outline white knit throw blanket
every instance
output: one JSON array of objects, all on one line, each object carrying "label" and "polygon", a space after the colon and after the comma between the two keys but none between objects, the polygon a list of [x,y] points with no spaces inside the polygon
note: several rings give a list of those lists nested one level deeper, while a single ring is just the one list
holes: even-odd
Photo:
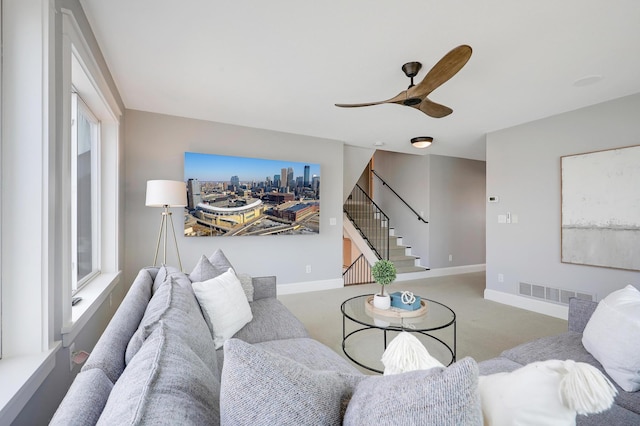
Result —
[{"label": "white knit throw blanket", "polygon": [[411,333],[403,331],[390,342],[381,359],[385,367],[384,371],[384,375],[396,374],[416,370],[425,370],[437,367],[445,367],[438,360],[431,356],[422,343],[414,336]]}]

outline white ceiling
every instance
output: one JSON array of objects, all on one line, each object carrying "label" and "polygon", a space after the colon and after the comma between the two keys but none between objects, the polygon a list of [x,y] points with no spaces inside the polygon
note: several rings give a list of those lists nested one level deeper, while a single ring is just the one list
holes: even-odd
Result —
[{"label": "white ceiling", "polygon": [[[429,153],[484,160],[486,133],[627,95],[640,92],[640,0],[530,0],[526,2],[507,0],[406,0],[402,2],[387,0],[241,0],[231,1],[209,0],[81,0],[126,107],[133,109],[340,140],[350,145],[373,148],[375,142],[383,142],[381,149],[418,154]],[[460,72],[428,97],[452,108],[454,113],[442,119],[433,119],[410,107],[386,105],[349,109],[336,108],[333,103],[355,103],[388,99],[406,88],[409,82],[400,67],[406,62],[418,61],[424,64],[416,82],[449,50],[464,43],[474,48],[472,58]],[[434,136],[434,145],[424,151],[410,147],[409,138],[422,135]],[[603,78],[595,84],[575,86],[577,80],[595,74]]]}]

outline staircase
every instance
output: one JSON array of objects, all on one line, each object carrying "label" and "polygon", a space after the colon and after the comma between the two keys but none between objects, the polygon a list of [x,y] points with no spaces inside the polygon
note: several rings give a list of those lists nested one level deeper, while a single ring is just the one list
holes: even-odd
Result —
[{"label": "staircase", "polygon": [[418,264],[419,260],[419,257],[411,255],[411,247],[402,245],[402,237],[393,235],[395,230],[390,229],[389,244],[389,259],[395,266],[398,274],[413,272],[427,271],[427,268],[423,267]]},{"label": "staircase", "polygon": [[388,259],[396,266],[397,274],[425,271],[429,269],[418,265],[419,257],[411,255],[411,247],[403,246],[402,237],[395,235],[394,229],[389,227],[389,219],[357,184],[344,205],[344,210],[349,219],[378,259]]}]

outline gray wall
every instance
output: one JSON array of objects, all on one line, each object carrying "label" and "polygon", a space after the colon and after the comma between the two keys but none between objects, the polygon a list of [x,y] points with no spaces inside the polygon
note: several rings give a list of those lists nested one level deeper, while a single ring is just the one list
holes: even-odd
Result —
[{"label": "gray wall", "polygon": [[[500,196],[499,203],[487,203],[487,264],[486,275],[487,289],[516,295],[519,281],[558,288],[596,293],[598,299],[628,284],[640,285],[640,273],[606,268],[560,263],[561,182],[560,175],[560,156],[640,144],[640,94],[627,97],[492,133],[487,136],[487,196]],[[508,212],[517,217],[517,223],[499,225],[497,216]],[[498,282],[498,274],[503,274],[504,282]]]},{"label": "gray wall", "polygon": [[[180,209],[174,209],[174,219],[184,271],[190,272],[202,254],[210,256],[217,248],[221,248],[238,271],[254,275],[277,275],[279,284],[308,282],[341,279],[343,167],[343,143],[336,141],[157,114],[132,110],[126,110],[126,192],[125,244],[126,248],[125,279],[131,281],[139,269],[152,262],[160,223],[160,209],[145,206],[146,181],[153,179],[184,180],[184,151],[319,163],[321,167],[321,223],[320,234],[314,235],[244,237],[184,237]],[[167,263],[177,265],[174,252],[170,250]],[[306,274],[305,265],[311,265],[311,273]],[[330,218],[336,218],[336,225],[330,225]]]},{"label": "gray wall", "polygon": [[[480,161],[433,155],[423,156],[377,151],[374,158],[374,169],[401,197],[429,223],[423,223],[387,188],[383,186],[378,178],[374,178],[374,199],[389,216],[396,235],[403,236],[403,244],[412,248],[410,253],[420,257],[420,265],[433,269],[485,263],[485,236],[484,232],[485,220],[485,163]],[[453,261],[448,261],[451,253]]]},{"label": "gray wall", "polygon": [[[429,217],[430,225],[430,238],[429,242],[430,262],[432,268],[438,268],[454,266],[484,264],[486,260],[485,252],[486,244],[485,226],[486,220],[485,213],[486,163],[481,161],[430,155],[430,212]],[[449,262],[449,254],[453,259]]]},{"label": "gray wall", "polygon": [[368,182],[365,187],[361,183],[363,170],[367,169],[370,160],[375,152],[374,149],[363,148],[345,145],[344,148],[344,163],[343,194],[343,201],[345,201],[351,193],[356,183],[361,184],[360,186],[367,191],[368,189]]}]

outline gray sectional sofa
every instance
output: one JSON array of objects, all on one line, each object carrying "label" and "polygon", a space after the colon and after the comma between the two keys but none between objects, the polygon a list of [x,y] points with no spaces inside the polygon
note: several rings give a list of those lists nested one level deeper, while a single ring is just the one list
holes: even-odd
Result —
[{"label": "gray sectional sofa", "polygon": [[[598,303],[572,298],[569,304],[568,331],[559,335],[547,337],[526,343],[505,351],[498,357],[479,363],[480,375],[487,375],[500,372],[510,372],[530,363],[555,359],[564,360],[568,359],[589,364],[595,367],[609,377],[601,364],[585,349],[582,343],[582,334]],[[614,426],[635,426],[640,425],[640,392],[625,392],[614,381],[610,379],[618,391],[615,403],[612,408],[602,413],[585,416],[579,414],[576,419],[576,426],[599,426],[603,425]]]},{"label": "gray sectional sofa", "polygon": [[[51,425],[175,425],[281,425],[328,424],[362,425],[367,424],[482,425],[482,417],[477,375],[513,370],[533,361],[555,358],[570,358],[601,367],[581,346],[581,332],[596,305],[575,300],[571,301],[568,333],[523,345],[503,353],[500,357],[477,364],[468,357],[448,367],[389,376],[368,376],[361,373],[342,357],[324,345],[310,338],[302,323],[276,299],[276,277],[251,277],[253,297],[249,304],[254,318],[220,349],[215,349],[212,336],[192,288],[190,276],[171,268],[148,267],[140,270],[128,292],[52,419]],[[638,395],[620,391],[615,407],[603,414],[578,417],[577,425],[623,425],[640,424]]]},{"label": "gray sectional sofa", "polygon": [[[406,377],[393,376],[389,379],[364,375],[342,357],[324,345],[310,338],[302,323],[276,298],[276,277],[252,277],[253,295],[250,303],[253,319],[220,349],[215,349],[212,336],[192,288],[189,276],[172,268],[147,267],[141,270],[88,359],[75,379],[51,421],[51,425],[250,425],[393,424],[398,420],[398,412],[388,408],[388,394],[395,394],[402,407],[424,407],[405,414],[405,424],[421,423],[434,425],[459,424],[480,425],[482,421],[478,390],[478,367],[474,360],[466,358],[452,367],[407,373]],[[412,391],[403,395],[408,379],[413,381]],[[363,391],[354,394],[356,387]]]}]

